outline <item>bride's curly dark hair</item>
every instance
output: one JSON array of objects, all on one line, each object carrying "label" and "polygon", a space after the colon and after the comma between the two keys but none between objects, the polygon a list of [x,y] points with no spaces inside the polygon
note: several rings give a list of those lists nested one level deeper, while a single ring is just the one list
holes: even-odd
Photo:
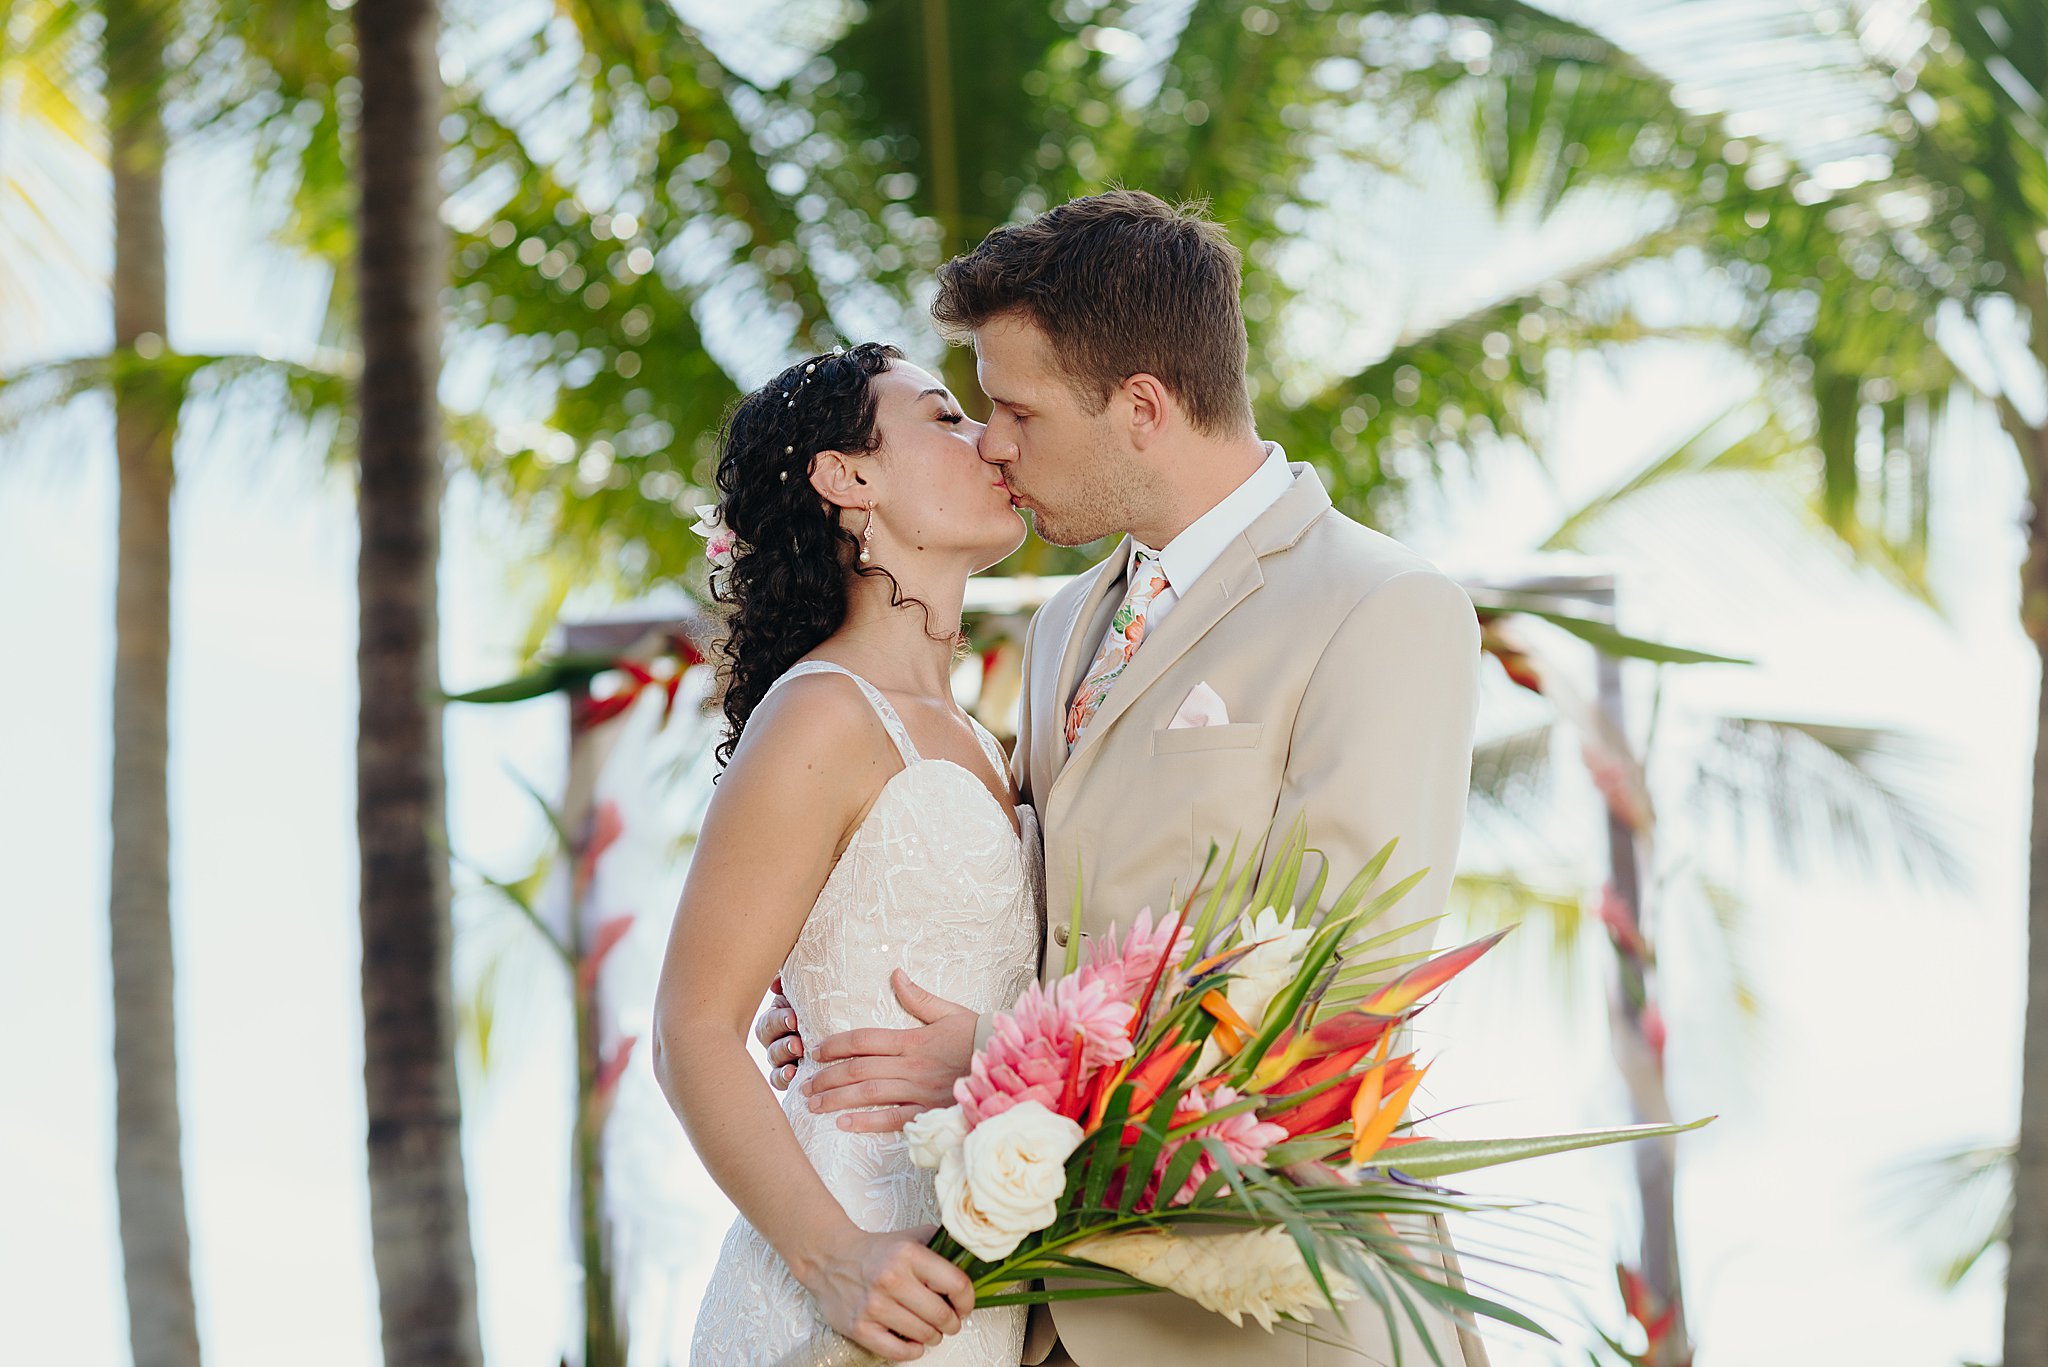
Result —
[{"label": "bride's curly dark hair", "polygon": [[716,478],[721,519],[736,537],[740,548],[729,570],[713,573],[712,596],[730,608],[722,649],[722,704],[729,731],[715,754],[721,767],[729,761],[752,712],[778,676],[840,627],[847,613],[849,574],[887,578],[895,605],[910,604],[886,569],[858,563],[859,538],[840,526],[836,511],[810,484],[811,463],[820,450],[867,454],[882,445],[872,380],[904,353],[890,344],[871,342],[797,362],[734,406],[721,430]]}]

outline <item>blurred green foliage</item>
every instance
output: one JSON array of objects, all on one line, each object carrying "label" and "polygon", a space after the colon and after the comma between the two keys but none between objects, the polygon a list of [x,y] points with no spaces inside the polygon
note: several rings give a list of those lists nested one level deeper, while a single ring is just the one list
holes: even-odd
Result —
[{"label": "blurred green foliage", "polygon": [[[1936,325],[2017,334],[2037,361],[2048,359],[2048,288],[2041,263],[2048,180],[2040,113],[2048,79],[2048,20],[2030,0],[1938,1],[1886,32],[1846,8],[1604,0],[1571,7],[1575,23],[1518,0],[1192,0],[886,0],[844,5],[784,0],[712,44],[663,0],[450,1],[445,46],[448,218],[456,231],[448,398],[463,454],[549,533],[556,585],[703,584],[687,509],[705,498],[719,419],[736,395],[797,354],[868,335],[902,338],[972,397],[972,357],[933,342],[923,310],[935,265],[994,227],[1113,183],[1206,201],[1244,251],[1260,430],[1324,468],[1344,509],[1395,531],[1414,484],[1508,446],[1545,454],[1546,377],[1561,357],[1668,336],[1710,340],[1752,367],[1771,420],[1743,446],[1743,468],[1789,470],[1809,484],[1815,519],[1912,591],[1923,592],[1931,434],[1958,382],[1976,386],[2023,445],[2039,427],[2014,384],[1957,369]],[[285,239],[340,265],[353,249],[346,168],[356,100],[345,14],[269,0],[186,0],[173,77],[187,124],[253,135],[269,185],[290,202]],[[1473,182],[1525,236],[1598,205],[1621,225],[1444,301],[1371,243],[1358,209],[1385,191],[1447,179]],[[347,273],[340,270],[321,361],[284,378],[304,411],[351,382]],[[12,25],[16,68],[56,49],[38,36],[65,7],[31,6],[38,23]],[[1073,570],[1088,558],[1030,541],[1012,568]],[[750,44],[752,80],[725,62]]]}]

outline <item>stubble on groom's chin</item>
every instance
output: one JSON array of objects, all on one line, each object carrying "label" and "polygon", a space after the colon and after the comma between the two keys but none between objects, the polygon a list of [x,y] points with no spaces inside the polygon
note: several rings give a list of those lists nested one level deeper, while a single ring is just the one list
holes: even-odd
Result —
[{"label": "stubble on groom's chin", "polygon": [[1074,522],[1063,523],[1055,519],[1049,519],[1042,510],[1032,509],[1031,516],[1034,530],[1041,539],[1052,545],[1064,548],[1073,548],[1089,544],[1107,533],[1092,535],[1082,534]]},{"label": "stubble on groom's chin", "polygon": [[1050,544],[1064,548],[1075,548],[1089,545],[1111,536],[1121,535],[1124,529],[1121,519],[1109,511],[1090,509],[1070,512],[1064,516],[1049,519],[1043,511],[1032,508],[1031,512],[1034,529],[1039,537]]},{"label": "stubble on groom's chin", "polygon": [[1141,504],[1141,493],[1130,473],[1106,462],[1084,481],[1074,498],[1064,500],[1057,512],[1050,512],[1033,498],[1029,510],[1038,536],[1052,545],[1069,548],[1091,545],[1108,537],[1124,535],[1134,523],[1133,509]]}]

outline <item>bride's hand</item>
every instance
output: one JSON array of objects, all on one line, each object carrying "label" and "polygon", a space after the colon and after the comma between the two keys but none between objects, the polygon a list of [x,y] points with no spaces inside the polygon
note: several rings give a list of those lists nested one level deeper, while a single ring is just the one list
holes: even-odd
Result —
[{"label": "bride's hand", "polygon": [[776,1090],[786,1090],[794,1078],[803,1047],[794,1010],[784,992],[779,973],[772,984],[773,994],[755,1021],[754,1034],[764,1048],[769,1064],[769,1081]]},{"label": "bride's hand", "polygon": [[923,1111],[952,1104],[954,1082],[969,1070],[979,1014],[922,989],[900,968],[892,972],[891,983],[900,1004],[923,1025],[908,1029],[870,1028],[850,1030],[821,1040],[811,1057],[821,1065],[801,1089],[813,1112],[850,1111],[838,1119],[841,1129],[869,1132],[897,1131]]},{"label": "bride's hand", "polygon": [[963,1271],[925,1246],[935,1227],[929,1226],[877,1234],[855,1229],[810,1258],[798,1277],[817,1301],[832,1329],[863,1347],[892,1361],[912,1361],[959,1329],[975,1303],[972,1283]]}]

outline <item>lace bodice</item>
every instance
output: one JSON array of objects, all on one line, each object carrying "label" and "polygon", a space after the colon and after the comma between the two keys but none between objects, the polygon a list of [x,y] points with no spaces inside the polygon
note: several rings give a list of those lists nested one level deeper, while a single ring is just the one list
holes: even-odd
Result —
[{"label": "lace bodice", "polygon": [[[920,757],[899,717],[879,690],[840,666],[814,661],[791,668],[774,686],[803,675],[830,672],[850,678],[872,705],[903,759],[903,768],[889,779],[833,869],[783,966],[782,977],[806,1050],[783,1106],[796,1136],[821,1177],[860,1227],[875,1231],[938,1223],[932,1175],[910,1164],[901,1134],[853,1134],[837,1127],[838,1112],[813,1115],[798,1088],[814,1071],[810,1053],[828,1035],[859,1027],[907,1028],[919,1024],[896,1001],[888,979],[897,966],[935,994],[983,1013],[1007,1008],[1036,977],[1039,838],[1034,813],[1018,805],[1019,832],[980,777],[952,760]],[[826,1327],[809,1296],[762,1237],[741,1217],[731,1228],[698,1316],[691,1358],[696,1367],[770,1363]],[[937,1367],[1015,1367],[1021,1353],[1024,1310],[1007,1307],[975,1312],[964,1330],[919,1359]],[[1005,761],[994,738],[975,724],[986,758],[1000,775]]]}]

